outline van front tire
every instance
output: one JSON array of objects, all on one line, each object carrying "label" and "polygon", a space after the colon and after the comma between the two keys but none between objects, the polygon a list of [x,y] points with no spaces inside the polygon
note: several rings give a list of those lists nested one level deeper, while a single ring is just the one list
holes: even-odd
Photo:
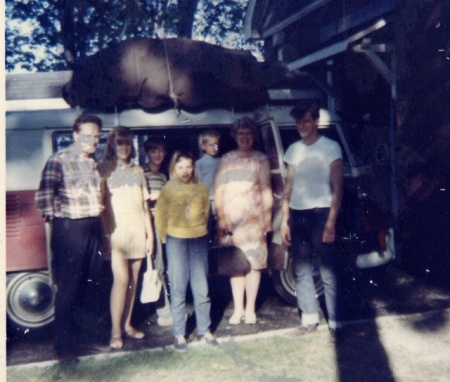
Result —
[{"label": "van front tire", "polygon": [[48,273],[43,271],[35,272],[24,272],[8,275],[6,295],[7,299],[7,314],[10,328],[16,332],[20,332],[24,334],[31,330],[44,327],[53,322],[54,318],[55,290],[49,280]]},{"label": "van front tire", "polygon": [[[288,263],[288,267],[285,271],[275,270],[272,271],[272,281],[274,288],[280,297],[288,303],[293,306],[297,306],[296,285],[295,279],[293,271],[293,263],[291,258]],[[314,269],[314,280],[316,291],[316,297],[319,298],[323,293],[323,285],[318,271]]]}]

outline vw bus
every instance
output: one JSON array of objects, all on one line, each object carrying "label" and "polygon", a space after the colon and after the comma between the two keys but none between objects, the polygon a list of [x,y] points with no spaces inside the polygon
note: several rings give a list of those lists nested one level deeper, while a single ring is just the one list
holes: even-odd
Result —
[{"label": "vw bus", "polygon": [[[54,316],[55,286],[52,278],[50,240],[50,226],[45,224],[35,205],[34,196],[39,184],[41,172],[49,156],[72,142],[72,122],[85,110],[73,109],[12,111],[6,113],[6,230],[7,314],[9,323],[17,329],[23,330],[40,328],[52,323]],[[320,128],[322,133],[339,142],[344,152],[344,199],[338,224],[338,243],[342,257],[361,268],[375,267],[388,263],[394,256],[394,230],[390,220],[383,217],[389,209],[389,188],[378,184],[387,180],[390,166],[383,139],[375,149],[383,153],[369,166],[354,155],[347,133],[348,129],[337,117],[325,110],[320,111]],[[151,113],[136,109],[110,113],[93,113],[102,118],[104,125],[97,155],[101,155],[108,133],[114,126],[121,125],[131,128],[135,135],[135,146],[139,154],[135,160],[142,165],[146,162],[142,144],[146,139],[156,137],[163,139],[168,143],[168,158],[175,149],[187,149],[199,157],[201,153],[198,143],[198,136],[204,129],[217,129],[221,135],[221,155],[235,147],[230,135],[230,129],[234,121],[245,115],[232,110],[218,109],[196,113],[174,110]],[[270,162],[274,200],[273,221],[273,232],[269,246],[269,262],[268,270],[275,289],[283,299],[292,304],[296,303],[294,276],[292,272],[292,261],[289,250],[282,245],[280,236],[281,202],[286,171],[283,162],[284,153],[288,145],[299,139],[295,124],[289,114],[292,106],[273,105],[262,108],[253,114],[259,125],[259,135],[254,147],[267,154]]]}]

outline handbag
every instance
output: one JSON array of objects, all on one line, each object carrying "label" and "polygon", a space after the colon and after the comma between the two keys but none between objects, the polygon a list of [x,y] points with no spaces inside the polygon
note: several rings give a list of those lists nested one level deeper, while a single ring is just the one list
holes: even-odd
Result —
[{"label": "handbag", "polygon": [[214,245],[209,248],[209,258],[212,263],[212,268],[218,275],[231,276],[248,273],[251,269],[250,263],[242,250],[232,244],[230,239],[226,244],[220,244]]},{"label": "handbag", "polygon": [[141,293],[140,298],[141,303],[148,303],[157,301],[160,297],[162,286],[160,278],[157,270],[153,268],[153,264],[149,253],[147,253],[147,269],[143,276]]}]

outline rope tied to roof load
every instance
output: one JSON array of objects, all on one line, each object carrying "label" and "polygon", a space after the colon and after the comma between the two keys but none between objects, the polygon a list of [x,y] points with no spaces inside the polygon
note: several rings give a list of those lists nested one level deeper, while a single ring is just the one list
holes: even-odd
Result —
[{"label": "rope tied to roof load", "polygon": [[163,42],[165,57],[167,69],[169,82],[169,96],[173,102],[174,104],[174,109],[176,109],[179,111],[180,107],[179,102],[179,96],[175,93],[173,85],[173,82],[171,70],[168,54],[166,43],[166,39],[163,39]]}]

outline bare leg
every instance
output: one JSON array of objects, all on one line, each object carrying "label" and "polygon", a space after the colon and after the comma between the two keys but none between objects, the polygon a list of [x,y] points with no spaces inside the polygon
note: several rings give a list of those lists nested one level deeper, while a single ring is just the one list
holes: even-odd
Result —
[{"label": "bare leg", "polygon": [[123,325],[126,335],[132,338],[139,339],[144,338],[144,333],[135,330],[131,325],[131,321],[133,310],[136,292],[137,286],[137,282],[142,262],[142,259],[138,259],[134,260],[128,260],[128,264],[130,276],[129,285],[127,289],[126,301],[124,309],[124,313],[123,318],[124,325]]},{"label": "bare leg", "polygon": [[246,306],[245,313],[246,317],[254,316],[255,312],[255,305],[259,287],[261,276],[261,272],[258,270],[253,270],[253,268],[250,272],[245,275],[245,282],[246,302]]},{"label": "bare leg", "polygon": [[239,323],[244,315],[244,304],[245,282],[245,275],[234,276],[230,277],[230,280],[234,305],[234,312],[232,316],[229,321],[231,324],[235,324]]},{"label": "bare leg", "polygon": [[121,325],[127,292],[129,277],[128,261],[124,260],[117,256],[112,256],[112,260],[111,262],[113,275],[114,279],[110,297],[110,311],[112,324],[111,341],[111,347],[118,348],[122,347],[122,342],[121,335],[122,337]]}]

